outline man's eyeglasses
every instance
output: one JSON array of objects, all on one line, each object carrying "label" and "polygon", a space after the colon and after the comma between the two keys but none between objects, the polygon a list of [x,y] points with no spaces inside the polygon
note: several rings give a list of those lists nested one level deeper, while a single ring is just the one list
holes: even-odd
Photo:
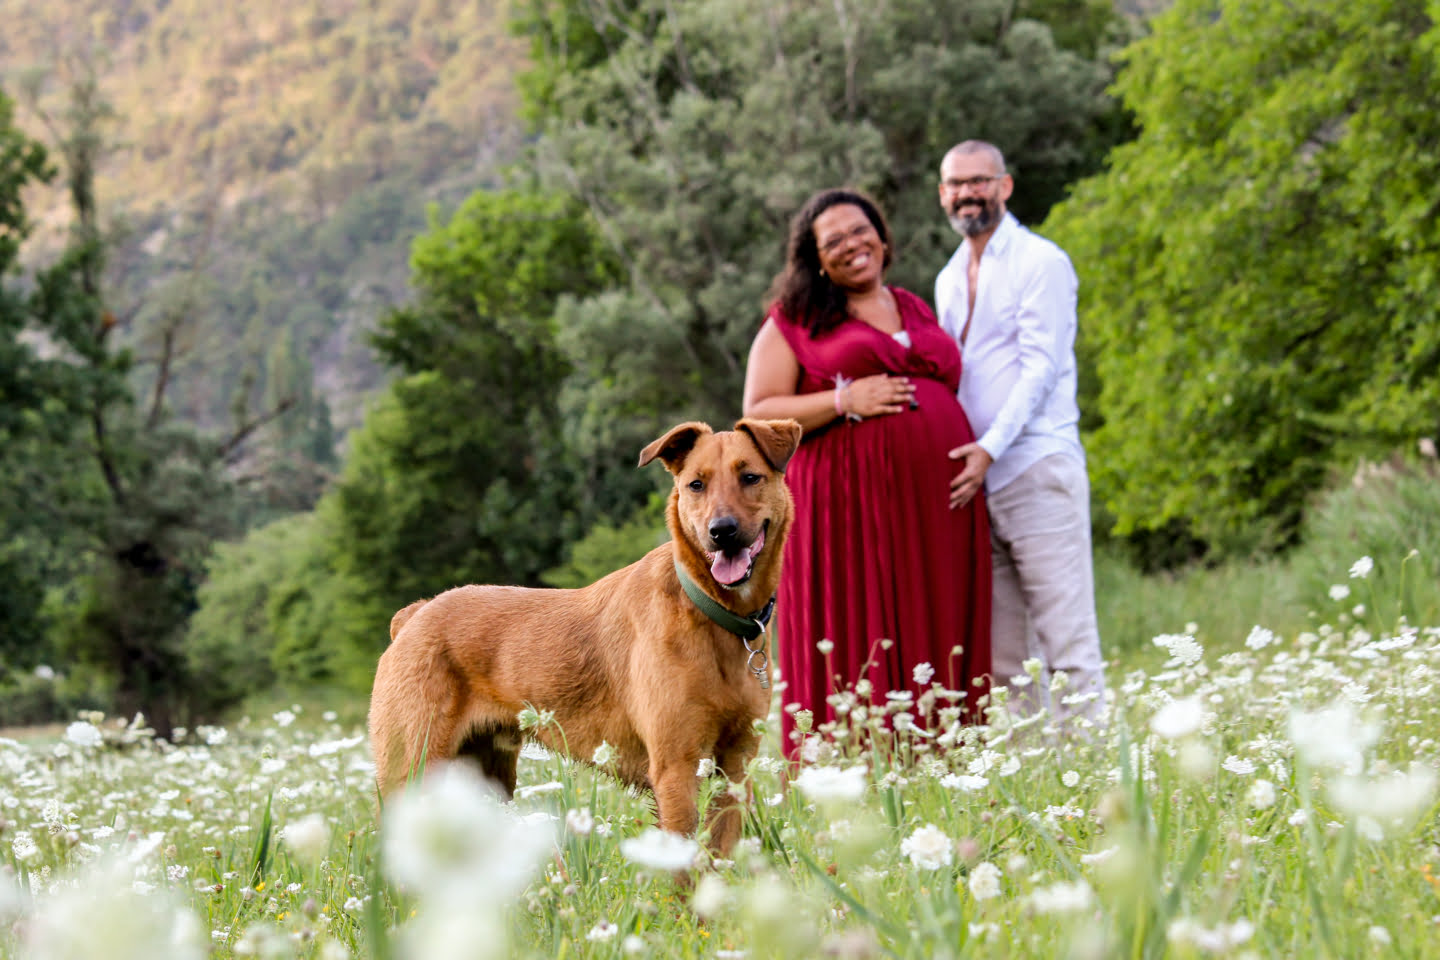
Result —
[{"label": "man's eyeglasses", "polygon": [[996,175],[978,176],[962,179],[946,179],[941,181],[941,187],[955,192],[965,187],[980,188],[988,183],[1004,178],[1004,174]]}]

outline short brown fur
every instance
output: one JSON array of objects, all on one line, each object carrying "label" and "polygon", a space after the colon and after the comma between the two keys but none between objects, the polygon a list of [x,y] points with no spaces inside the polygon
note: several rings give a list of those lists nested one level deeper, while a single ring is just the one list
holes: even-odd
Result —
[{"label": "short brown fur", "polygon": [[[654,790],[660,828],[689,835],[697,829],[698,764],[708,756],[731,781],[740,781],[759,744],[752,725],[768,711],[769,695],[749,669],[742,639],[715,624],[684,594],[675,570],[676,559],[706,594],[742,617],[762,609],[776,591],[784,542],[794,511],[782,474],[800,439],[800,427],[794,421],[740,420],[733,431],[714,433],[705,423],[681,423],[640,453],[640,467],[658,458],[675,477],[666,515],[671,539],[635,563],[578,590],[500,586],[463,586],[406,606],[391,619],[392,644],[380,658],[369,713],[378,789],[383,797],[425,767],[463,755],[474,761],[508,793],[513,793],[521,737],[516,715],[527,706],[554,713],[556,724],[533,734],[548,747],[587,761],[603,741],[616,749],[615,771],[622,781]],[[716,521],[735,520],[735,540],[744,548],[763,532],[766,538],[746,581],[728,589],[712,578],[706,554],[717,547],[709,532]],[[740,834],[741,816],[734,799],[722,791],[708,816],[709,845],[723,855]]]}]

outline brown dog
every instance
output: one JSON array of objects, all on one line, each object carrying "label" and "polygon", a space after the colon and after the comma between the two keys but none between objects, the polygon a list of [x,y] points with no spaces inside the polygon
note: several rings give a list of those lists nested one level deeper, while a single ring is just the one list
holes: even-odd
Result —
[{"label": "brown dog", "polygon": [[[769,617],[793,506],[782,476],[802,434],[797,422],[743,420],[727,433],[693,422],[677,426],[640,452],[640,467],[660,458],[675,480],[665,516],[672,539],[633,564],[578,590],[466,585],[405,607],[391,620],[392,643],[379,660],[368,721],[381,796],[430,764],[463,756],[478,762],[485,774],[513,793],[521,732],[516,716],[526,707],[553,712],[556,723],[532,733],[548,747],[588,761],[603,741],[616,749],[615,773],[625,782],[654,790],[660,828],[689,835],[697,828],[698,765],[707,756],[730,779],[740,781],[759,744],[752,722],[765,716],[769,703],[763,653],[765,637],[755,624]],[[740,814],[733,799],[722,792],[708,819],[711,847],[724,854],[740,834]],[[688,595],[681,572],[704,596]],[[748,626],[758,640],[731,631]]]}]

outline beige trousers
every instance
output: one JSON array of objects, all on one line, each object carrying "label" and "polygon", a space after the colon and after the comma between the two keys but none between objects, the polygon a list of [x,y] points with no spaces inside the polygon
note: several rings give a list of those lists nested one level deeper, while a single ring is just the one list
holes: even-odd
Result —
[{"label": "beige trousers", "polygon": [[[1011,709],[1024,715],[1044,706],[1059,720],[1078,714],[1096,719],[1103,703],[1104,684],[1099,636],[1095,610],[1088,479],[1084,462],[1063,453],[1043,458],[1002,489],[986,496],[992,528],[993,590],[992,621],[992,668],[995,681],[1011,683]],[[1039,684],[1014,685],[1011,678],[1025,675],[1023,661],[1033,658],[1043,664]],[[1067,676],[1067,687],[1050,694],[1051,675],[1062,670]],[[1099,695],[1087,701],[1075,703],[1086,692]]]}]

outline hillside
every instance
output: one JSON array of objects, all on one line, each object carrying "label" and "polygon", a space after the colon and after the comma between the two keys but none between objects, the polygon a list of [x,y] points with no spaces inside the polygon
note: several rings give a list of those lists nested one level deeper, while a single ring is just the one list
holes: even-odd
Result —
[{"label": "hillside", "polygon": [[[300,397],[294,417],[320,417],[343,431],[359,420],[362,396],[381,381],[363,336],[380,311],[405,297],[408,241],[425,226],[427,203],[447,207],[496,177],[521,142],[512,77],[523,60],[523,43],[507,33],[503,3],[455,0],[259,0],[233,5],[200,0],[0,0],[0,84],[20,102],[22,124],[53,145],[71,83],[92,68],[114,118],[103,128],[109,147],[100,176],[101,198],[122,243],[112,261],[115,310],[138,354],[142,389],[167,335],[180,351],[169,397],[178,412],[212,428],[224,425],[239,402],[256,409],[282,395]],[[29,253],[37,259],[63,239],[67,208],[58,190],[30,201],[38,228]]]}]

